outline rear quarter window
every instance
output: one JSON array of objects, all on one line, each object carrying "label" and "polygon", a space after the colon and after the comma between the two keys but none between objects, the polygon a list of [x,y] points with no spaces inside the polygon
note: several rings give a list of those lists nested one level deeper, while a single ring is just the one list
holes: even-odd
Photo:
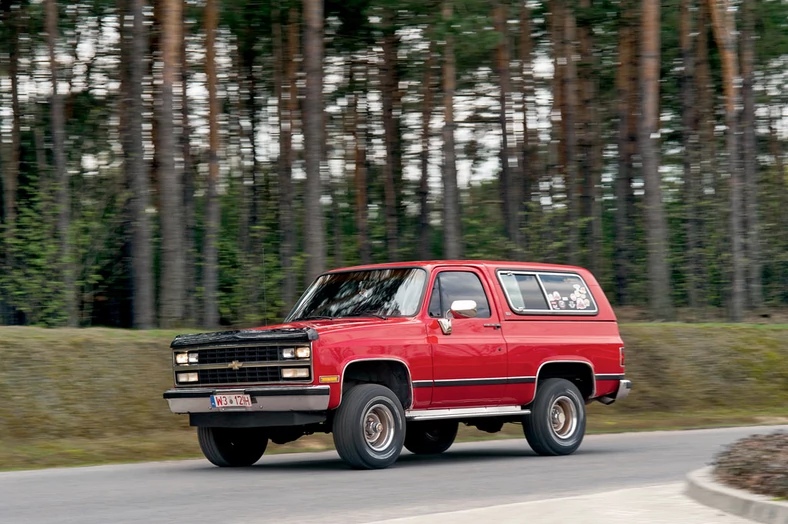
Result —
[{"label": "rear quarter window", "polygon": [[572,273],[562,273],[498,270],[498,277],[510,307],[515,314],[586,315],[593,315],[598,313],[598,307],[592,294],[585,282],[579,275]]}]

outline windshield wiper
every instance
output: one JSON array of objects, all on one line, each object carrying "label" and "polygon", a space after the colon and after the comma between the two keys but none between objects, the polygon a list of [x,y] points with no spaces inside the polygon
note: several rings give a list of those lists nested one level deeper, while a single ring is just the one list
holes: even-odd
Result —
[{"label": "windshield wiper", "polygon": [[336,317],[324,315],[311,315],[309,316],[296,318],[294,321],[311,320],[333,320],[338,317]]},{"label": "windshield wiper", "polygon": [[378,318],[386,321],[389,317],[379,314],[366,310],[362,310],[360,311],[355,311],[350,315],[346,315],[349,317],[368,317],[366,316]]}]

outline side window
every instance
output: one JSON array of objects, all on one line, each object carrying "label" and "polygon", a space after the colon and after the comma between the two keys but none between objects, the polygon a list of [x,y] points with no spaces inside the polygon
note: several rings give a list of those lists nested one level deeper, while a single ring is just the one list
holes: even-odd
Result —
[{"label": "side window", "polygon": [[551,274],[540,274],[539,277],[542,282],[552,309],[560,311],[596,312],[597,307],[591,294],[582,279],[575,275]]},{"label": "side window", "polygon": [[501,282],[510,300],[512,308],[516,310],[549,310],[550,308],[541,289],[538,281],[535,275],[531,274],[518,274],[507,273],[499,275]]},{"label": "side window", "polygon": [[597,306],[591,293],[580,276],[575,274],[551,273],[519,273],[511,271],[499,271],[498,276],[512,310],[519,314],[541,314],[542,310],[546,314],[594,314],[598,312]]},{"label": "side window", "polygon": [[491,314],[489,303],[481,282],[478,276],[472,272],[454,271],[444,271],[437,276],[430,301],[429,310],[429,316],[443,316],[454,300],[474,300],[477,305],[477,318],[490,318]]}]

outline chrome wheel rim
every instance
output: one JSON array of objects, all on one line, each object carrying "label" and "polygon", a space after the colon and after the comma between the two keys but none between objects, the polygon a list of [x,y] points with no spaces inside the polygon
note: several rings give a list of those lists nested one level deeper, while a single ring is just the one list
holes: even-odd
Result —
[{"label": "chrome wheel rim", "polygon": [[553,401],[550,411],[550,421],[553,432],[558,438],[563,440],[571,438],[576,431],[578,418],[577,410],[575,405],[569,397],[565,396],[560,396]]},{"label": "chrome wheel rim", "polygon": [[366,412],[363,419],[364,434],[367,445],[374,451],[379,452],[385,451],[391,444],[394,438],[394,417],[392,412],[387,406],[380,404],[373,404]]}]

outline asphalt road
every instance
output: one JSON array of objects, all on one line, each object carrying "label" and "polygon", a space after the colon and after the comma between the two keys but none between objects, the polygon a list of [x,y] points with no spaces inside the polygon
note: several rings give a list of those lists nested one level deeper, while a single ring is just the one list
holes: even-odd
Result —
[{"label": "asphalt road", "polygon": [[431,458],[417,457],[405,452],[394,466],[380,471],[352,471],[332,452],[264,456],[256,466],[241,470],[215,468],[204,460],[182,461],[0,473],[0,522],[4,524],[90,523],[274,523],[314,521],[356,523],[441,512],[682,481],[687,472],[706,465],[723,446],[749,434],[788,429],[786,426],[588,436],[576,454],[565,457],[539,457],[533,454],[524,439],[457,444],[443,455]]}]

